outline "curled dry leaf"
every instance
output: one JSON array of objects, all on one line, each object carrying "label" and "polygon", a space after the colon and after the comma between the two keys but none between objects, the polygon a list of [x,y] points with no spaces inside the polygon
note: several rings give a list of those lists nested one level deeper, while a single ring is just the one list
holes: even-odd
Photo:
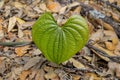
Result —
[{"label": "curled dry leaf", "polygon": [[10,32],[14,27],[16,23],[16,17],[14,16],[10,18],[9,21],[8,28],[8,32]]},{"label": "curled dry leaf", "polygon": [[26,53],[29,48],[29,46],[22,46],[24,47],[19,47],[15,48],[15,52],[17,55],[18,56],[22,56]]}]

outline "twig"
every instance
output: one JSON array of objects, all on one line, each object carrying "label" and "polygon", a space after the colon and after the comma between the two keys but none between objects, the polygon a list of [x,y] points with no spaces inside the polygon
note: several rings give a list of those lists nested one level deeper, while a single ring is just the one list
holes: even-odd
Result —
[{"label": "twig", "polygon": [[4,46],[13,47],[18,47],[28,45],[34,43],[32,42],[0,42],[0,46]]},{"label": "twig", "polygon": [[114,4],[109,2],[109,1],[100,0],[96,0],[110,6],[115,8],[116,9],[120,12],[120,7]]},{"label": "twig", "polygon": [[111,25],[115,31],[118,37],[120,38],[120,23],[114,21],[111,17],[107,16],[104,14],[96,10],[89,6],[84,4],[85,3],[80,3],[80,6],[82,6],[81,14],[86,16],[90,16],[90,14],[93,18],[94,19],[100,19],[107,23]]},{"label": "twig", "polygon": [[90,44],[87,44],[86,46],[94,50],[100,54],[101,55],[105,57],[108,57],[111,61],[115,62],[120,63],[120,56],[111,56],[107,55],[107,53],[105,51],[101,50]]}]

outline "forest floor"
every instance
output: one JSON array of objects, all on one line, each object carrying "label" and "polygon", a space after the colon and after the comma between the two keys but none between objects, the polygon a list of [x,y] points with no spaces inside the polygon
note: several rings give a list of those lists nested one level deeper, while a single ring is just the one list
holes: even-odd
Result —
[{"label": "forest floor", "polygon": [[[118,0],[0,0],[0,80],[119,80],[120,78],[120,1]],[[79,14],[77,15],[82,15],[86,20],[87,21],[90,33],[89,40],[85,47],[77,53],[71,58],[67,61],[59,65],[59,66],[51,62],[47,61],[40,50],[36,47],[32,41],[31,32],[32,26],[41,14],[45,12],[46,11],[51,12],[54,17],[58,23],[61,22],[65,21],[67,19],[72,15]],[[20,45],[13,44],[9,45],[5,42],[26,42],[24,43],[20,43]]]}]

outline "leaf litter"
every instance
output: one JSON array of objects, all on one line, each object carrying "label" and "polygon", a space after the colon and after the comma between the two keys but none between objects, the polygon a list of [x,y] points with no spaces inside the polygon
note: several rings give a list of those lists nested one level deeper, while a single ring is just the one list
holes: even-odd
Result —
[{"label": "leaf litter", "polygon": [[[58,23],[62,24],[72,15],[76,14],[80,14],[85,18],[88,23],[90,31],[90,37],[88,43],[86,46],[69,60],[64,63],[63,63],[58,66],[46,60],[39,50],[38,50],[34,44],[31,44],[27,46],[17,47],[6,47],[0,46],[0,80],[44,80],[48,79],[55,80],[119,80],[120,78],[120,35],[119,37],[120,32],[116,32],[120,30],[119,25],[116,25],[120,23],[120,18],[119,14],[120,14],[119,8],[120,4],[119,0],[106,0],[108,1],[100,0],[95,0],[97,1],[92,0],[88,1],[84,0],[44,0],[14,0],[16,1],[10,0],[1,0],[0,3],[0,42],[10,42],[25,41],[27,42],[32,41],[31,34],[31,29],[36,20],[40,15],[46,11],[51,12],[54,16]],[[106,20],[106,17],[110,17],[108,18]]]}]

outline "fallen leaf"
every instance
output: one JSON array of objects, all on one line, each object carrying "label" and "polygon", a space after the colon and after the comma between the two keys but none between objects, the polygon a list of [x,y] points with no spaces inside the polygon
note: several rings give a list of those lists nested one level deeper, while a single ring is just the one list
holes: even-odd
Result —
[{"label": "fallen leaf", "polygon": [[45,71],[42,69],[40,69],[36,75],[35,80],[45,80],[44,75],[45,75]]},{"label": "fallen leaf", "polygon": [[94,73],[88,73],[85,75],[87,75],[89,80],[101,80],[103,79],[96,74]]},{"label": "fallen leaf", "polygon": [[[106,74],[111,74],[112,75],[116,74],[117,77],[120,78],[120,64],[115,62],[109,62],[108,64],[108,68],[109,68]],[[114,66],[113,67],[113,65],[114,65]]]},{"label": "fallen leaf", "polygon": [[33,52],[33,55],[40,55],[42,53],[39,49],[35,49]]},{"label": "fallen leaf", "polygon": [[107,55],[111,56],[115,56],[115,54],[112,54],[114,53],[102,47],[98,44],[94,44],[93,46],[101,50],[102,51],[106,52]]},{"label": "fallen leaf", "polygon": [[47,6],[48,9],[53,12],[59,12],[59,11],[61,8],[61,6],[58,2],[48,1]]},{"label": "fallen leaf", "polygon": [[15,52],[17,55],[18,56],[22,56],[26,53],[29,48],[28,44],[27,46],[19,47],[15,48]]},{"label": "fallen leaf", "polygon": [[119,42],[114,51],[114,55],[115,54],[120,56],[120,42]]},{"label": "fallen leaf", "polygon": [[53,80],[59,80],[59,78],[57,74],[55,72],[51,71],[52,72],[49,72],[44,75],[45,79],[50,80],[48,79]]},{"label": "fallen leaf", "polygon": [[18,37],[21,38],[22,38],[24,34],[22,30],[21,31],[22,25],[17,24],[18,28]]},{"label": "fallen leaf", "polygon": [[111,11],[110,11],[112,18],[117,21],[120,22],[120,16],[116,14]]},{"label": "fallen leaf", "polygon": [[78,14],[79,16],[81,9],[81,7],[79,5],[73,12],[72,14]]},{"label": "fallen leaf", "polygon": [[9,21],[8,28],[8,32],[10,32],[14,27],[16,23],[16,17],[14,16],[10,18]]},{"label": "fallen leaf", "polygon": [[65,14],[65,13],[67,10],[67,6],[65,6],[61,8],[59,12],[59,14]]},{"label": "fallen leaf", "polygon": [[106,41],[108,42],[105,42],[106,48],[111,51],[115,50],[116,46],[110,42]]},{"label": "fallen leaf", "polygon": [[120,64],[117,64],[116,69],[116,77],[120,78]]},{"label": "fallen leaf", "polygon": [[73,2],[72,4],[68,5],[69,8],[76,7],[74,6],[79,6],[81,4],[78,2]]},{"label": "fallen leaf", "polygon": [[81,76],[79,75],[72,75],[72,80],[80,80]]},{"label": "fallen leaf", "polygon": [[47,8],[45,3],[41,3],[39,6],[40,9],[44,11],[49,11],[48,8]]},{"label": "fallen leaf", "polygon": [[104,33],[103,35],[103,31],[104,30],[100,29],[98,30],[94,33],[91,34],[90,40],[92,40],[96,42],[102,40]]},{"label": "fallen leaf", "polygon": [[2,8],[4,4],[4,0],[1,0],[0,3],[0,10]]},{"label": "fallen leaf", "polygon": [[37,6],[33,8],[37,13],[43,13],[43,10],[42,12],[38,6]]},{"label": "fallen leaf", "polygon": [[23,70],[28,70],[29,69],[35,65],[39,62],[41,58],[39,57],[34,57],[32,58],[24,65]]},{"label": "fallen leaf", "polygon": [[26,6],[19,2],[14,2],[14,6],[19,9],[20,8],[22,8]]},{"label": "fallen leaf", "polygon": [[32,72],[29,70],[26,70],[22,71],[22,72],[19,76],[20,80],[26,80],[26,77]]},{"label": "fallen leaf", "polygon": [[70,58],[69,60],[72,64],[73,62],[74,67],[79,68],[77,69],[82,69],[80,68],[85,69],[85,66],[81,63],[73,58]]},{"label": "fallen leaf", "polygon": [[44,71],[49,72],[53,71],[54,69],[51,67],[45,66],[44,69]]},{"label": "fallen leaf", "polygon": [[16,18],[17,22],[21,25],[25,23],[25,21],[17,17]]},{"label": "fallen leaf", "polygon": [[109,58],[101,55],[99,53],[94,50],[91,50],[101,58],[106,61],[109,62],[111,60]]},{"label": "fallen leaf", "polygon": [[119,41],[117,40],[119,39],[114,37],[112,38],[112,42],[114,45],[118,45]]},{"label": "fallen leaf", "polygon": [[2,25],[3,20],[0,18],[0,41],[4,36],[4,32],[2,28],[3,28]]}]

